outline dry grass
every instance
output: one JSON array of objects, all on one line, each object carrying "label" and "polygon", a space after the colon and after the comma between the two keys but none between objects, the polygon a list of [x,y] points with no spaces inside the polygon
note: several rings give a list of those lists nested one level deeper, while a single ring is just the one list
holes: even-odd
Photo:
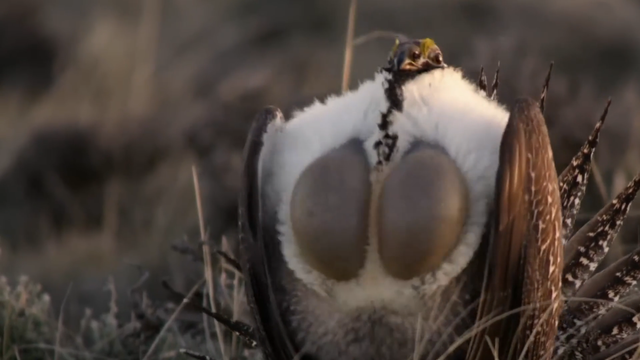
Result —
[{"label": "dry grass", "polygon": [[[241,275],[209,258],[209,241],[203,247],[204,265],[195,265],[170,251],[170,245],[179,238],[216,239],[236,226],[234,217],[225,215],[234,204],[239,172],[240,151],[249,122],[256,110],[267,104],[279,105],[285,112],[335,90],[339,82],[344,92],[354,80],[368,77],[388,54],[395,32],[380,29],[398,30],[411,36],[431,36],[441,45],[448,62],[461,65],[472,77],[482,64],[489,69],[500,59],[504,67],[500,94],[507,103],[514,94],[536,94],[549,60],[556,60],[557,70],[549,96],[548,117],[560,168],[566,164],[597,119],[598,105],[611,94],[615,103],[597,158],[600,168],[585,200],[586,213],[593,213],[638,171],[637,139],[640,121],[630,114],[638,113],[640,67],[614,60],[637,57],[640,30],[635,17],[640,11],[632,1],[614,1],[602,13],[596,0],[579,5],[555,5],[549,1],[502,5],[484,1],[466,0],[454,4],[438,1],[392,4],[382,1],[350,3],[347,28],[344,32],[345,5],[315,1],[302,8],[279,0],[265,8],[252,1],[245,5],[229,1],[212,2],[143,0],[138,2],[114,1],[107,5],[94,1],[71,16],[72,0],[58,0],[43,5],[54,33],[65,41],[65,65],[52,89],[36,100],[5,93],[0,96],[0,169],[11,159],[25,139],[42,126],[76,123],[96,128],[102,142],[114,144],[138,128],[143,128],[131,143],[144,144],[147,139],[171,134],[165,142],[173,155],[136,180],[115,177],[107,181],[102,225],[89,231],[72,228],[59,235],[40,237],[38,249],[0,252],[0,273],[16,278],[24,272],[45,285],[54,300],[48,311],[59,308],[66,297],[66,316],[42,315],[41,319],[60,319],[78,329],[87,304],[111,315],[102,287],[106,277],[113,274],[116,290],[123,294],[139,276],[124,261],[142,264],[152,275],[148,285],[149,297],[162,300],[166,295],[158,285],[160,277],[170,277],[177,288],[190,289],[205,270],[207,301],[212,308],[231,312],[234,319],[244,317]],[[215,343],[208,336],[195,346],[184,346],[191,340],[173,339],[182,347],[220,355],[226,359],[243,352],[236,336],[225,332],[215,323]],[[178,134],[201,120],[214,129],[207,132],[207,156],[195,160]],[[53,340],[36,348],[3,346],[2,357],[29,359],[28,351],[43,351],[63,359],[87,352],[60,347]],[[624,227],[622,243],[637,243],[637,218]],[[131,303],[125,296],[115,300],[121,321],[127,320]],[[93,325],[99,338],[115,320],[99,319]],[[199,179],[191,170],[194,159],[200,171]],[[612,257],[625,253],[625,245],[612,252]],[[65,294],[70,282],[74,284],[68,299]],[[625,165],[616,165],[622,153]],[[170,321],[164,331],[174,332]],[[214,286],[215,281],[226,285],[220,288]],[[150,133],[146,128],[164,130]],[[224,242],[228,252],[234,247]]]},{"label": "dry grass", "polygon": [[[147,359],[174,358],[181,346],[189,346],[195,349],[200,349],[201,337],[193,337],[192,333],[180,328],[172,326],[165,328],[160,332],[152,332],[153,338],[144,338],[149,335],[146,321],[151,320],[140,317],[134,318],[124,323],[118,320],[118,310],[115,304],[116,293],[112,292],[112,297],[108,312],[95,318],[90,310],[86,310],[78,331],[71,331],[64,327],[61,322],[56,322],[48,295],[42,291],[40,286],[25,277],[21,278],[15,287],[11,286],[4,276],[0,280],[0,301],[3,311],[0,317],[0,322],[3,326],[3,331],[0,337],[2,346],[0,356],[3,360],[26,359],[138,359],[141,351],[148,348],[150,352],[155,349],[157,354]],[[167,316],[160,314],[171,309],[153,308],[158,312],[152,316]]]},{"label": "dry grass", "polygon": [[352,64],[353,52],[353,48],[355,28],[356,18],[357,4],[357,0],[351,0],[350,2],[348,23],[347,27],[346,36],[344,56],[343,72],[342,77],[342,83],[341,88],[342,92],[346,92],[348,90],[351,70]]},{"label": "dry grass", "polygon": [[[212,265],[211,250],[208,237],[206,233],[204,221],[203,217],[202,204],[200,193],[200,189],[196,167],[192,166],[192,172],[196,201],[198,212],[198,216],[200,228],[200,239],[203,243],[202,248],[202,255],[204,262],[204,276],[206,280],[206,292],[210,309],[215,312],[217,311],[215,299],[214,280],[214,270]],[[218,341],[218,343],[222,358],[226,359],[227,355],[220,324],[216,321],[214,324]],[[208,324],[208,319],[204,319],[204,323]]]}]

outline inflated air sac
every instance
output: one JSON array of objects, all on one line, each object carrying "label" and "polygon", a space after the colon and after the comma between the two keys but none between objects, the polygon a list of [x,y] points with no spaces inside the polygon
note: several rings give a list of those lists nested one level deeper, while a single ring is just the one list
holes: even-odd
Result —
[{"label": "inflated air sac", "polygon": [[454,162],[442,149],[426,145],[419,145],[411,151],[391,170],[382,187],[378,209],[379,231],[378,236],[380,257],[385,270],[394,277],[405,280],[426,274],[439,268],[459,242],[468,212],[469,204],[469,195],[466,180]]},{"label": "inflated air sac", "polygon": [[299,177],[292,193],[290,212],[293,233],[302,257],[309,266],[331,279],[343,281],[355,278],[365,262],[367,245],[368,211],[371,189],[369,177],[370,170],[361,142],[352,141],[327,153],[310,164]]}]

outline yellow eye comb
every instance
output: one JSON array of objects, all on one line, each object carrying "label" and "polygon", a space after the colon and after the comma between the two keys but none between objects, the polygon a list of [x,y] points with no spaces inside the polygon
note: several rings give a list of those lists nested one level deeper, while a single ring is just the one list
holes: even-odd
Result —
[{"label": "yellow eye comb", "polygon": [[432,48],[437,46],[434,41],[430,38],[426,38],[420,41],[420,49],[424,57],[425,56],[426,56]]},{"label": "yellow eye comb", "polygon": [[393,46],[390,54],[393,56],[395,55],[398,49],[400,42],[401,41],[397,38],[396,38],[394,46]]}]

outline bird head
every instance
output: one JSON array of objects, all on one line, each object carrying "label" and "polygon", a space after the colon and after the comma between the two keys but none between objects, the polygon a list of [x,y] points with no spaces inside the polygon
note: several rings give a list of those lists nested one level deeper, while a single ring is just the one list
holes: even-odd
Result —
[{"label": "bird head", "polygon": [[390,54],[387,66],[384,69],[389,72],[402,72],[421,73],[441,68],[446,68],[447,66],[444,62],[442,53],[440,49],[433,40],[429,38],[423,39],[410,39],[404,40],[396,39],[396,42]]}]

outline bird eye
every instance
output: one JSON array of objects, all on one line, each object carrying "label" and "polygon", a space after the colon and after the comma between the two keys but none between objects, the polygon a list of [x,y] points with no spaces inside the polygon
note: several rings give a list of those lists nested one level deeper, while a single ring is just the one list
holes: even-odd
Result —
[{"label": "bird eye", "polygon": [[442,65],[443,63],[443,56],[441,52],[439,51],[432,56],[432,62],[437,65]]},{"label": "bird eye", "polygon": [[410,59],[415,62],[419,60],[421,56],[421,53],[419,49],[416,49],[412,51],[410,55]]}]

